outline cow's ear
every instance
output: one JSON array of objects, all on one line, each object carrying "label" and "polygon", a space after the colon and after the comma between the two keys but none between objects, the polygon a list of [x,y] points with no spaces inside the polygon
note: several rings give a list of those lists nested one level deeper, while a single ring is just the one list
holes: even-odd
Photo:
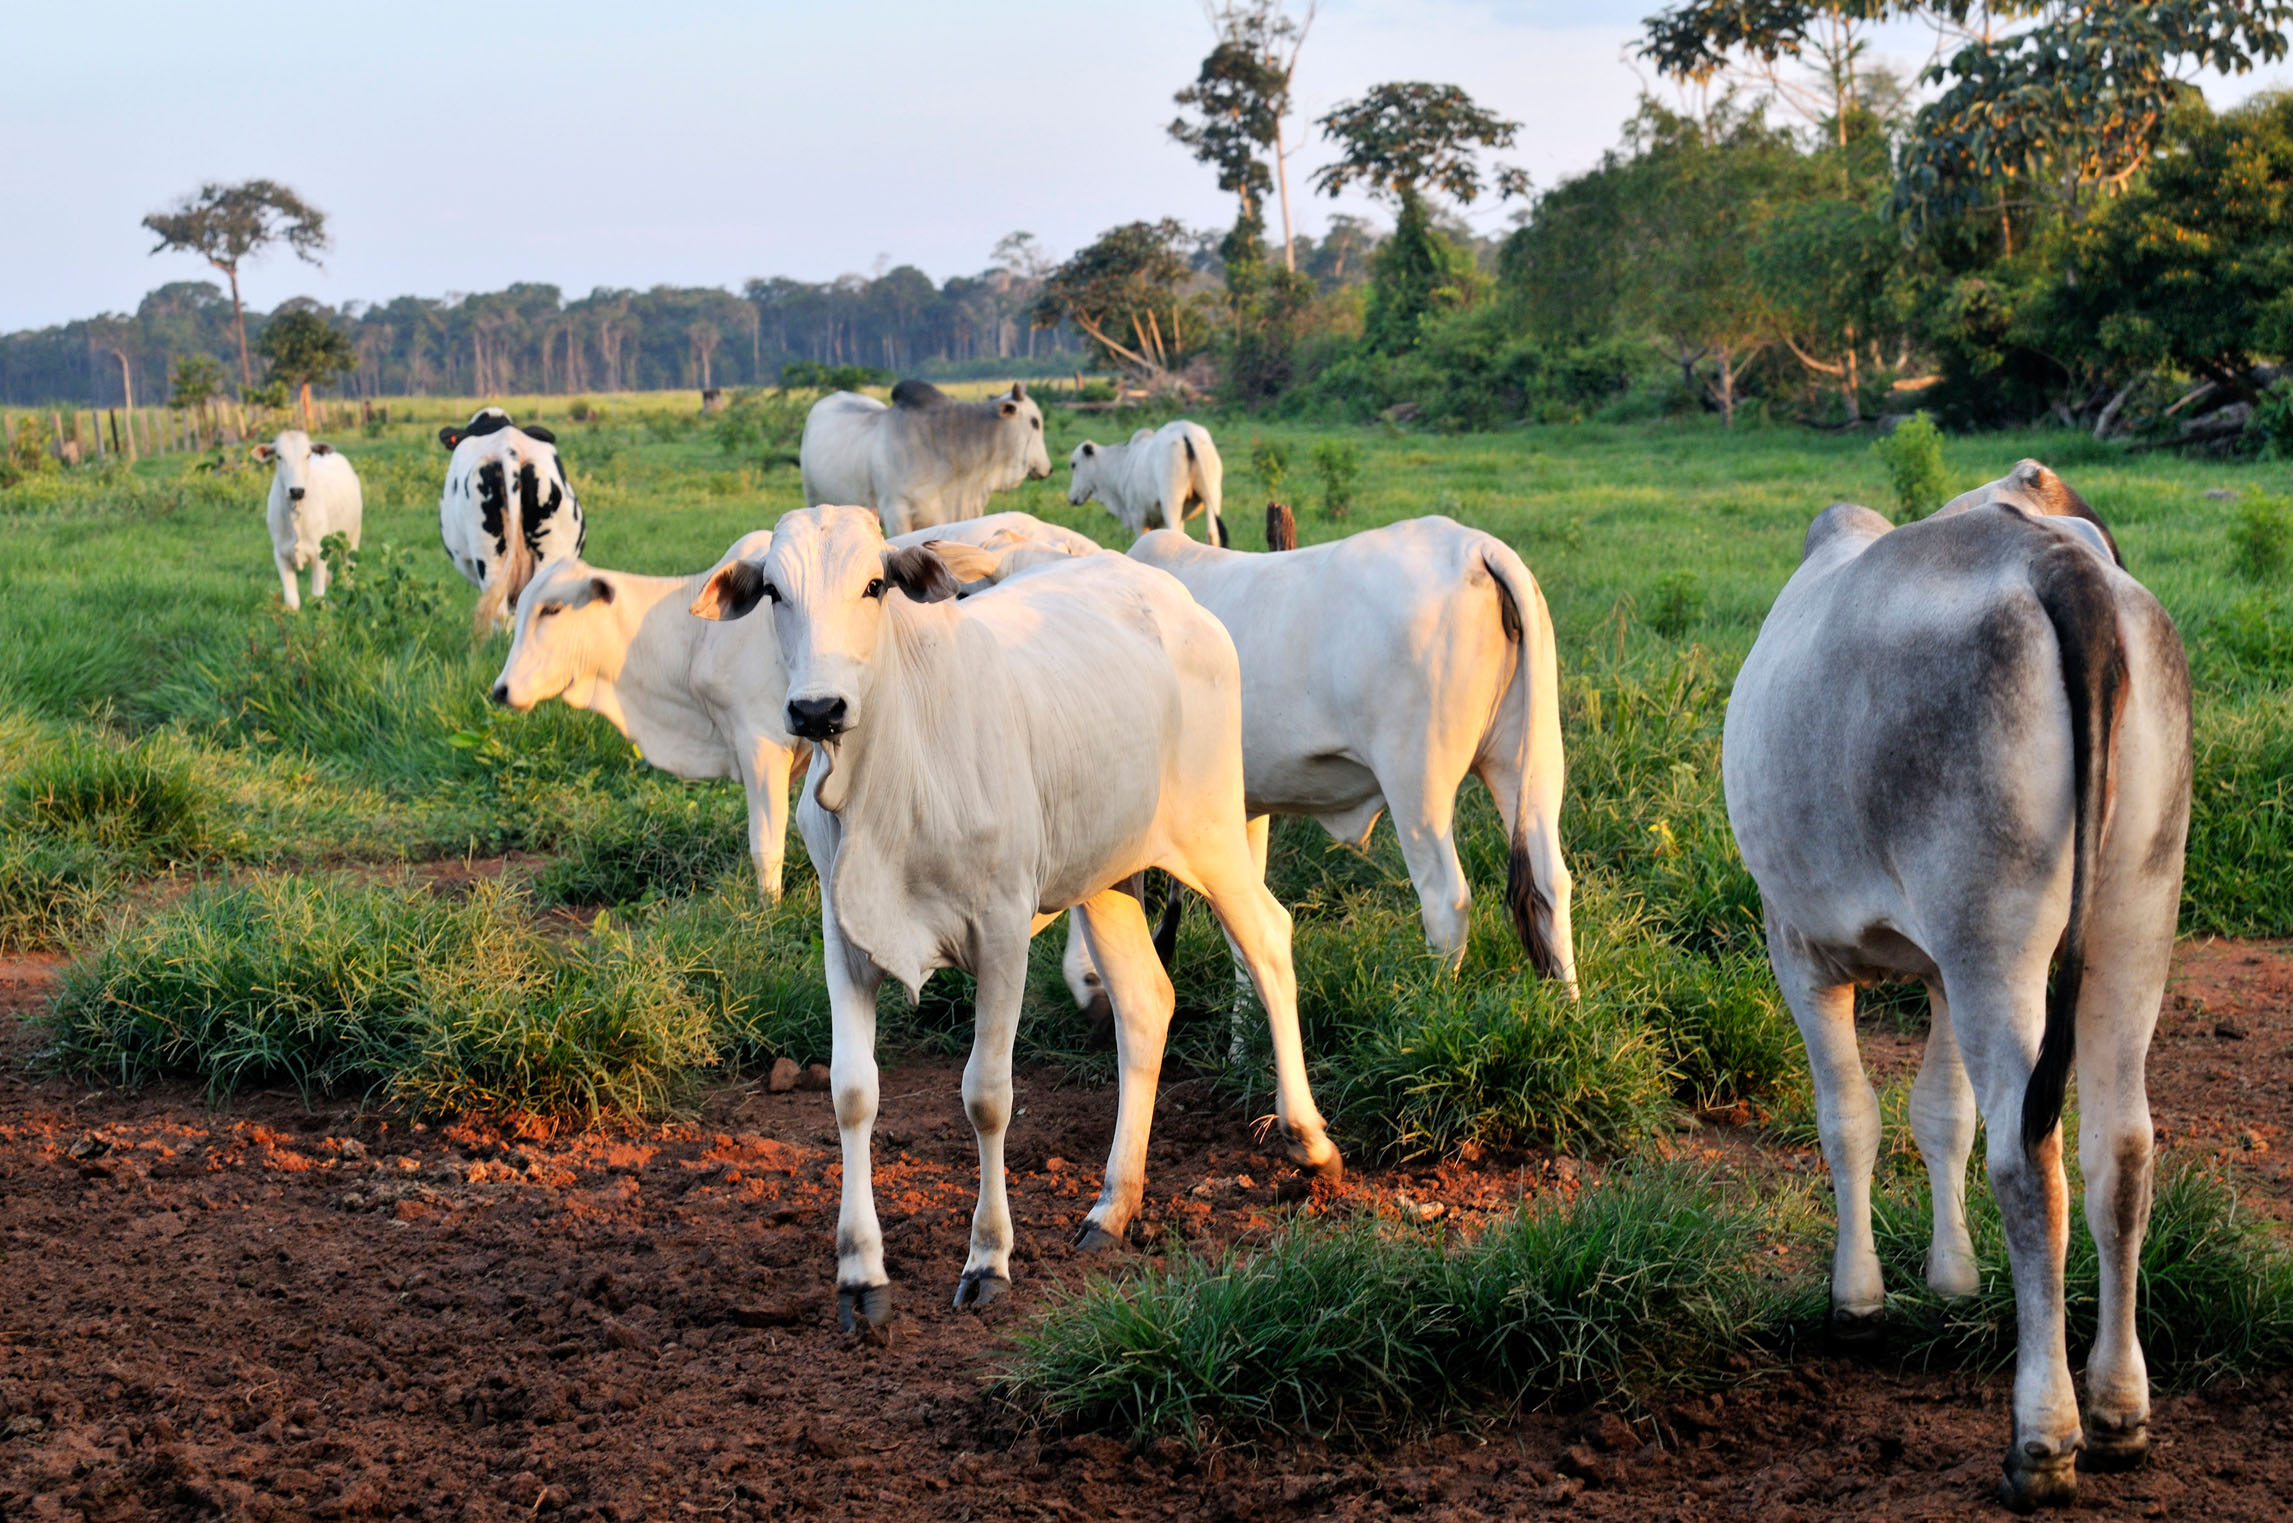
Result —
[{"label": "cow's ear", "polygon": [[911,600],[921,603],[932,603],[956,597],[960,590],[957,580],[945,561],[931,549],[921,546],[886,548],[882,561],[886,579]]},{"label": "cow's ear", "polygon": [[553,445],[556,443],[556,436],[552,431],[539,425],[527,425],[520,429],[530,438]]},{"label": "cow's ear", "polygon": [[1080,446],[1080,453],[1087,458],[1095,458],[1097,451],[1097,446],[1092,442],[1087,441]]},{"label": "cow's ear", "polygon": [[1011,392],[1012,399],[1019,401],[1026,401],[1027,394],[1025,390],[1023,381],[1014,381]]},{"label": "cow's ear", "polygon": [[311,446],[311,452],[315,455],[330,455],[334,453],[333,447],[328,443],[314,441]]},{"label": "cow's ear", "polygon": [[464,435],[462,428],[450,425],[440,428],[438,436],[443,447],[450,452],[455,449]]},{"label": "cow's ear", "polygon": [[613,602],[616,594],[613,584],[602,577],[595,577],[591,580],[589,592],[592,600],[609,605]]},{"label": "cow's ear", "polygon": [[996,580],[1002,568],[1002,557],[988,549],[957,541],[929,541],[926,546],[962,584]]},{"label": "cow's ear", "polygon": [[714,621],[736,620],[748,615],[769,592],[770,586],[760,567],[746,561],[734,561],[714,572],[688,609],[695,616]]},{"label": "cow's ear", "polygon": [[255,446],[251,452],[254,460],[259,463],[268,464],[274,460],[276,453],[275,445],[271,443],[263,443]]}]

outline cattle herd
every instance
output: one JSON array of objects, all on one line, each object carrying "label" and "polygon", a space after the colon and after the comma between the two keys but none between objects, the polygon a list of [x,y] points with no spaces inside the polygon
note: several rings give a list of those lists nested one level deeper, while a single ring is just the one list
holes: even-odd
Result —
[{"label": "cattle herd", "polygon": [[[1012,1232],[1001,1163],[1029,938],[1069,911],[1068,985],[1111,1024],[1120,1073],[1113,1147],[1080,1243],[1117,1244],[1142,1200],[1149,1121],[1175,995],[1143,908],[1142,873],[1157,867],[1207,901],[1272,1031],[1279,1136],[1297,1164],[1333,1180],[1343,1168],[1308,1087],[1286,910],[1264,887],[1270,814],[1308,815],[1351,844],[1391,812],[1434,954],[1460,965],[1471,893],[1453,842],[1456,793],[1469,772],[1491,791],[1511,845],[1505,900],[1532,966],[1575,992],[1554,627],[1535,578],[1506,543],[1442,517],[1419,518],[1310,548],[1255,555],[1224,548],[1220,460],[1209,432],[1188,421],[1073,452],[1070,502],[1099,499],[1137,542],[1123,555],[1023,513],[983,514],[990,494],[1050,475],[1040,408],[1023,389],[964,404],[911,380],[884,402],[840,392],[814,406],[800,445],[806,507],[737,540],[714,566],[686,577],[634,576],[583,562],[584,518],[550,434],[490,407],[451,429],[440,528],[454,566],[478,588],[477,627],[513,632],[492,698],[520,711],[553,698],[603,715],[667,772],[742,781],[760,890],[779,896],[791,773],[805,772],[796,818],[818,876],[844,1174],[835,1252],[842,1325],[881,1326],[891,1303],[870,1180],[876,990],[960,966],[978,981],[974,1042],[962,1089],[979,1148],[981,1188],[955,1304],[982,1305],[1008,1289]],[[2133,1317],[2153,1169],[2144,1066],[2173,941],[2191,781],[2189,686],[2178,634],[2087,505],[2044,465],[2031,460],[1908,527],[1846,503],[1821,513],[1735,684],[1722,749],[1729,820],[1762,896],[1773,968],[1807,1046],[1838,1213],[1831,1318],[1843,1335],[1868,1325],[1884,1304],[1869,1203],[1879,1119],[1854,1036],[1853,988],[1872,979],[1923,979],[1934,1018],[1909,1113],[1935,1201],[1928,1283],[1948,1296],[1976,1289],[1963,1180],[1979,1117],[2006,1226],[2020,1332],[2002,1496],[2018,1508],[2069,1501],[2077,1468],[2131,1465],[2147,1450],[2148,1384]],[[289,609],[302,566],[324,596],[323,537],[359,534],[359,483],[342,455],[293,431],[257,452],[275,464],[268,523]],[[2080,1084],[2079,1154],[2102,1278],[2083,1418],[2067,1364],[2062,1281],[2069,1226],[2060,1125],[2070,1073]]]}]

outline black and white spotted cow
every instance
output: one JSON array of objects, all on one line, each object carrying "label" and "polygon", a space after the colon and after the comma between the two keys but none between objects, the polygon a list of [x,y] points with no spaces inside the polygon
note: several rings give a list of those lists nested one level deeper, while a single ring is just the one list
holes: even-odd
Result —
[{"label": "black and white spotted cow", "polygon": [[519,426],[499,407],[485,407],[464,426],[442,428],[438,438],[451,455],[441,501],[441,532],[446,552],[462,575],[482,592],[473,619],[479,635],[508,624],[518,598],[541,566],[580,556],[585,539],[585,519],[547,428]]},{"label": "black and white spotted cow", "polygon": [[[1921,979],[1931,992],[1932,1026],[1908,1117],[1931,1182],[1935,1223],[1925,1277],[1943,1295],[1973,1294],[1979,1279],[1964,1211],[1964,1178],[1978,1118],[1988,1126],[1987,1172],[2001,1208],[2018,1309],[2018,1346],[2003,1500],[2019,1509],[2071,1500],[2077,1469],[2129,1466],[2147,1450],[2148,1386],[2135,1320],[2138,1267],[2151,1204],[2153,1151],[2144,1065],[2172,954],[2191,792],[2190,696],[2183,646],[2165,609],[2122,568],[2107,532],[2055,473],[2026,460],[2009,475],[1904,528],[1862,507],[1836,504],[1820,515],[1736,682],[1726,716],[1722,764],[1729,816],[1744,860],[1760,887],[1773,968],[1807,1046],[1839,1220],[1830,1287],[1835,1326],[1866,1326],[1884,1306],[1869,1192],[1880,1135],[1878,1110],[1857,1050],[1853,987],[1877,979]],[[2059,1124],[2075,1070],[2086,1220],[2101,1261],[2097,1333],[2087,1360],[2084,1422],[2066,1356],[2063,1278],[2070,1219]]]}]

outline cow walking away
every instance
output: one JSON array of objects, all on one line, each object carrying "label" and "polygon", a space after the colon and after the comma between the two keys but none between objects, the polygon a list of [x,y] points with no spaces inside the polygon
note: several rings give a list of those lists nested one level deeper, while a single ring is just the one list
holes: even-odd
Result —
[{"label": "cow walking away", "polygon": [[887,536],[982,515],[991,494],[1051,475],[1040,407],[1017,382],[1005,393],[974,404],[955,401],[924,382],[904,379],[892,389],[890,406],[856,392],[836,392],[818,401],[808,414],[800,446],[800,463],[806,504],[865,505],[876,510]]},{"label": "cow walking away", "polygon": [[266,517],[286,609],[300,611],[298,572],[309,569],[312,599],[324,599],[329,583],[329,569],[321,551],[325,538],[342,533],[353,551],[360,546],[363,508],[361,482],[347,459],[327,443],[312,440],[301,430],[287,430],[252,450],[255,460],[274,466],[267,502]]},{"label": "cow walking away", "polygon": [[[1909,1111],[1935,1203],[1927,1281],[1944,1295],[1972,1294],[1978,1279],[1964,1214],[1964,1178],[1978,1115],[1989,1131],[1988,1171],[2004,1220],[2018,1308],[2018,1352],[2002,1499],[2019,1509],[2071,1500],[2077,1467],[2120,1468],[2140,1460],[2148,1444],[2147,1373],[2135,1330],[2137,1268],[2150,1208],[2154,1154],[2143,1070],[2173,945],[2190,796],[2190,705],[2183,646],[2166,611],[2123,568],[2093,513],[2046,467],[2026,460],[2010,475],[1905,528],[1861,507],[1838,504],[1821,513],[1736,682],[1725,722],[1723,768],[1730,823],[1762,895],[1772,965],[1808,1048],[1840,1226],[1830,1277],[1833,1324],[1851,1332],[1880,1315],[1884,1296],[1869,1212],[1880,1120],[1856,1047],[1853,988],[1873,980],[1919,978],[1929,988],[1933,1023]],[[2067,1361],[2062,1290],[2069,1218],[2058,1125],[2072,1068],[2078,1077],[2080,1161],[2102,1276],[2083,1427]]]},{"label": "cow walking away", "polygon": [[1184,532],[1186,520],[1198,513],[1204,518],[1203,539],[1221,547],[1229,542],[1221,515],[1223,467],[1209,431],[1190,421],[1176,420],[1155,431],[1140,427],[1126,444],[1102,445],[1086,440],[1071,453],[1070,504],[1078,507],[1095,498],[1124,526],[1132,540],[1151,530],[1165,528]]},{"label": "cow walking away", "polygon": [[554,434],[540,426],[520,427],[499,407],[485,407],[464,426],[441,428],[438,438],[451,455],[440,506],[441,540],[454,567],[482,593],[474,612],[474,628],[480,636],[509,623],[521,594],[539,567],[580,556],[585,542],[586,522],[557,452]]},{"label": "cow walking away", "polygon": [[[1431,515],[1275,556],[1223,550],[1165,529],[1142,536],[1129,555],[1172,574],[1230,632],[1242,680],[1246,803],[1253,854],[1263,874],[1271,814],[1308,815],[1346,845],[1364,846],[1380,815],[1390,809],[1431,947],[1454,969],[1466,951],[1472,891],[1455,848],[1456,793],[1468,775],[1478,776],[1496,802],[1511,846],[1506,896],[1515,930],[1533,967],[1574,989],[1571,883],[1558,829],[1566,770],[1558,708],[1556,647],[1550,616],[1535,579],[1513,549],[1489,534]],[[1071,946],[1066,979],[1078,1002],[1097,1009],[1086,960]]]},{"label": "cow walking away", "polygon": [[1011,1060],[1032,935],[1060,912],[1075,906],[1115,1007],[1120,1085],[1116,1131],[1103,1185],[1080,1236],[1085,1247],[1117,1243],[1142,1200],[1149,1123],[1173,998],[1138,902],[1118,885],[1157,865],[1206,896],[1250,970],[1275,1031],[1277,1119],[1293,1158],[1334,1177],[1342,1168],[1307,1088],[1296,1015],[1289,916],[1264,888],[1244,830],[1240,686],[1231,639],[1171,578],[1119,555],[1056,556],[960,602],[949,566],[929,548],[889,546],[869,509],[819,506],[783,516],[763,557],[717,571],[694,606],[704,616],[738,618],[767,602],[786,675],[789,731],[816,747],[798,819],[821,882],[826,971],[834,1022],[832,1084],[845,1164],[837,1243],[839,1316],[846,1327],[887,1321],[890,1293],[870,1180],[870,1140],[878,1102],[875,993],[887,974],[915,992],[934,968],[963,967],[977,978],[976,1034],[962,1089],[980,1148],[981,1188],[956,1305],[981,1305],[1008,1289],[1013,1232],[1003,1173],[1004,1134],[1012,1115]]}]

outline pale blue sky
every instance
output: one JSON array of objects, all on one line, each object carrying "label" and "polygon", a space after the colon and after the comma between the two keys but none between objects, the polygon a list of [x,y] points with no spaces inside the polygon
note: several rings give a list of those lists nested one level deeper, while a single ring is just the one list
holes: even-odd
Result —
[{"label": "pale blue sky", "polygon": [[[1163,130],[1210,37],[1197,0],[1032,0],[614,5],[590,1],[493,11],[417,0],[192,6],[175,1],[86,0],[15,10],[0,75],[0,206],[0,329],[130,308],[152,285],[206,273],[193,258],[152,256],[138,220],[205,178],[271,177],[291,184],[331,214],[336,245],[321,271],[275,254],[245,272],[247,299],[264,307],[297,293],[334,301],[490,289],[518,279],[553,281],[575,296],[597,285],[726,284],[773,273],[821,280],[890,260],[918,264],[936,278],[982,268],[1000,235],[1025,227],[1061,256],[1113,223],[1168,214],[1201,226],[1230,221],[1231,203]],[[1298,74],[1299,123],[1377,81],[1418,78],[1452,81],[1524,127],[1514,159],[1548,186],[1610,146],[1641,85],[1626,57],[1640,18],[1662,0],[1325,0]],[[1303,231],[1319,228],[1335,204],[1305,193],[1323,148],[1312,142],[1290,162]],[[1883,48],[1908,69],[1924,59],[1923,38],[1903,33]],[[1476,220],[1501,226],[1506,210],[1483,202]]]}]

